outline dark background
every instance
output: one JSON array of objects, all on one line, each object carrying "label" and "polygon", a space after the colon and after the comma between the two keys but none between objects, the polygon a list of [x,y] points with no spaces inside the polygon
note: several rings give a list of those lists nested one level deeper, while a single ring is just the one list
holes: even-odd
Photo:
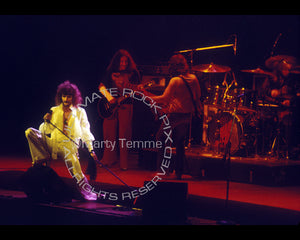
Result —
[{"label": "dark background", "polygon": [[[84,96],[89,96],[96,91],[100,80],[114,53],[121,48],[127,49],[132,55],[137,64],[158,65],[166,62],[173,53],[178,50],[203,47],[222,44],[226,43],[231,34],[237,34],[237,56],[233,55],[232,49],[222,49],[195,53],[195,64],[212,62],[232,67],[238,73],[241,69],[263,68],[264,61],[269,56],[276,37],[282,33],[274,54],[285,54],[299,57],[299,16],[295,15],[23,15],[1,15],[0,20],[0,65],[1,93],[1,135],[0,150],[1,155],[11,154],[29,156],[29,151],[24,132],[28,127],[38,128],[42,120],[43,115],[53,106],[57,85],[66,80],[76,83]],[[94,114],[95,106],[89,105],[86,109],[90,120],[92,132],[98,131],[98,127],[101,122]],[[240,73],[238,81],[241,86],[248,85],[247,79]]]}]

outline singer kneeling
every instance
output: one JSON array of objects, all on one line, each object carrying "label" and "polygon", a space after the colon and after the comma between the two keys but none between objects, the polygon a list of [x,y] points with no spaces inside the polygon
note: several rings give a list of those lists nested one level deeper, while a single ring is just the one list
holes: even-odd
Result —
[{"label": "singer kneeling", "polygon": [[[77,182],[88,181],[81,169],[78,153],[78,144],[80,139],[85,142],[92,157],[96,160],[97,158],[93,150],[92,140],[93,141],[94,137],[90,130],[90,125],[85,110],[78,105],[83,102],[80,92],[75,84],[72,84],[68,81],[66,81],[58,86],[55,100],[56,104],[44,117],[45,122],[40,125],[39,130],[32,128],[28,128],[25,133],[29,146],[33,165],[40,164],[49,164],[51,159],[61,159],[65,160],[68,169],[73,178]],[[86,200],[96,200],[98,196],[94,193],[86,191],[78,186],[80,192]]]}]

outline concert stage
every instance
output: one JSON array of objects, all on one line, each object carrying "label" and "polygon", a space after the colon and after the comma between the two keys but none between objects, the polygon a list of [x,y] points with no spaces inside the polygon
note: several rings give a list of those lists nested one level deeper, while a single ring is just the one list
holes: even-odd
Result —
[{"label": "concert stage", "polygon": [[[249,183],[268,186],[281,186],[300,185],[300,160],[289,160],[285,158],[279,158],[276,156],[265,156],[263,157],[258,155],[256,156],[243,157],[237,156],[230,156],[230,181]],[[227,179],[228,157],[226,161],[224,160],[223,153],[216,154],[205,147],[191,147],[186,150],[186,157],[187,161],[186,168],[188,173],[194,176],[200,176],[209,179]]]},{"label": "concert stage", "polygon": [[[300,189],[299,182],[281,181],[280,184],[263,184],[262,175],[259,182],[255,180],[256,176],[264,173],[267,179],[278,170],[284,173],[284,169],[295,168],[299,173],[299,162],[297,161],[283,163],[279,162],[263,162],[259,159],[238,159],[232,158],[231,177],[229,188],[229,200],[226,207],[226,180],[223,175],[218,175],[221,171],[221,158],[199,157],[199,153],[194,152],[195,156],[191,152],[187,152],[188,165],[195,171],[190,174],[183,175],[182,180],[172,180],[170,176],[163,176],[160,182],[177,183],[188,183],[186,207],[187,219],[184,224],[193,225],[220,225],[225,224],[248,225],[298,225],[300,221]],[[32,165],[29,157],[24,158],[16,157],[0,157],[0,187],[1,224],[82,224],[95,225],[99,224],[110,225],[135,225],[148,224],[143,219],[143,197],[137,197],[136,202],[134,197],[126,195],[113,200],[108,198],[109,194],[95,202],[84,202],[75,194],[71,203],[34,203],[30,202],[20,187],[19,177]],[[137,168],[138,155],[132,154],[128,171],[123,171],[116,167],[109,168],[131,187],[140,188],[146,181],[150,181],[158,172]],[[96,181],[90,181],[91,185],[97,190],[109,193],[115,193],[119,196],[126,192],[133,192],[103,168],[98,167],[98,175]],[[53,168],[72,189],[75,185],[67,170],[63,161],[52,163]],[[87,162],[82,159],[82,168],[86,170]],[[290,170],[286,170],[285,179],[289,179]],[[246,174],[242,180],[237,182],[242,174]],[[154,221],[149,224],[159,224]],[[215,165],[216,172],[212,171]],[[269,169],[271,171],[259,172]],[[249,169],[253,170],[252,175]]]}]

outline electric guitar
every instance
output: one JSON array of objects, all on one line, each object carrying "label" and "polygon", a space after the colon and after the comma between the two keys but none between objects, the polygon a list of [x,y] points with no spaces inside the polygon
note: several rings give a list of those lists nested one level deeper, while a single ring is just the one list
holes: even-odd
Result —
[{"label": "electric guitar", "polygon": [[[131,97],[127,95],[116,98],[115,97],[112,101],[108,101],[106,97],[102,94],[101,93],[102,97],[102,98],[99,99],[97,106],[98,113],[99,115],[102,119],[111,118],[111,119],[115,118],[116,113],[119,107],[123,104],[129,103],[131,98]],[[149,93],[144,91],[145,90],[149,88],[155,84],[154,81],[150,81],[143,85],[139,85],[139,89],[135,84],[126,83],[126,88],[130,89],[134,91],[139,91],[145,93],[148,97]]]}]

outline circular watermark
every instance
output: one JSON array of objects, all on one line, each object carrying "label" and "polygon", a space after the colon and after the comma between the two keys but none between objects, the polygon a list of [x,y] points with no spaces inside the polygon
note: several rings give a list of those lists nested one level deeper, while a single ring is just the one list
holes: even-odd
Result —
[{"label": "circular watermark", "polygon": [[[120,138],[113,141],[104,140],[98,141],[97,140],[93,141],[93,148],[104,148],[102,147],[110,148],[111,151],[114,151],[118,140],[119,147],[134,148],[164,148],[161,152],[163,153],[161,163],[158,170],[152,178],[151,180],[144,181],[144,185],[140,187],[132,187],[132,190],[121,192],[110,192],[95,188],[87,181],[85,177],[78,173],[73,173],[73,166],[69,167],[68,162],[72,160],[70,157],[74,149],[70,149],[70,147],[63,146],[65,163],[71,176],[76,179],[78,185],[84,192],[96,194],[99,199],[115,201],[120,200],[132,200],[144,195],[151,191],[156,187],[158,183],[166,174],[171,163],[172,153],[172,145],[173,141],[171,137],[172,133],[172,129],[167,114],[160,114],[161,107],[150,97],[139,91],[128,88],[123,88],[122,97],[131,98],[137,101],[143,102],[146,106],[150,108],[151,110],[161,122],[162,133],[165,138],[164,143],[160,141],[134,141],[124,138]],[[105,97],[107,92],[113,97],[117,97],[119,96],[117,88],[110,88],[105,91],[100,91],[101,95],[95,92],[90,97],[86,96],[84,104],[79,105],[84,108],[95,101]],[[72,131],[72,126],[68,126],[67,131]],[[71,142],[68,139],[63,142]],[[78,145],[73,147],[78,148]]]}]

